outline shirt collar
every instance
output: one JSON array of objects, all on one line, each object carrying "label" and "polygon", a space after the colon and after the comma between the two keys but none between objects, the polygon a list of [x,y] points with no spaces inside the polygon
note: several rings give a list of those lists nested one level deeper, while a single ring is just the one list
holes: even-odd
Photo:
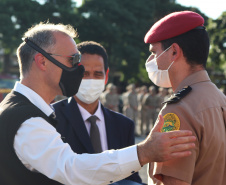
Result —
[{"label": "shirt collar", "polygon": [[196,72],[192,74],[187,77],[180,83],[175,92],[175,93],[182,89],[183,87],[192,85],[193,84],[206,81],[210,81],[210,79],[206,70],[202,70],[197,72]]},{"label": "shirt collar", "polygon": [[49,105],[44,101],[40,95],[39,95],[34,91],[28,87],[24,85],[19,82],[16,82],[13,90],[23,95],[27,98],[29,99],[29,101],[37,107],[44,113],[48,116],[54,112],[50,105]]},{"label": "shirt collar", "polygon": [[[79,109],[83,119],[85,121],[91,116],[92,116],[89,112],[80,105],[77,103]],[[98,105],[98,107],[96,111],[93,115],[97,116],[97,117],[101,122],[103,118],[103,113],[101,108],[101,104],[99,100]]]}]

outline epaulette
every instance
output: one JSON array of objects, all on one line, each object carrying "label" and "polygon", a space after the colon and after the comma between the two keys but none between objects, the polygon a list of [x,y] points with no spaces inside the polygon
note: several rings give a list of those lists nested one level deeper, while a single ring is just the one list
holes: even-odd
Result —
[{"label": "epaulette", "polygon": [[192,89],[190,86],[187,86],[185,87],[181,90],[177,92],[178,93],[172,95],[169,99],[163,102],[162,104],[169,103],[167,104],[175,103],[179,102],[182,98],[186,96]]}]

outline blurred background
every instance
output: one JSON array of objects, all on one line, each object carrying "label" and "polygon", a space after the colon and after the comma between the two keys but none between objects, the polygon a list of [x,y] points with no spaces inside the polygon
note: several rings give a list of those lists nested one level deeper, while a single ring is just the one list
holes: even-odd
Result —
[{"label": "blurred background", "polygon": [[[19,69],[16,54],[16,49],[22,41],[23,33],[32,26],[40,22],[44,22],[70,24],[78,31],[79,36],[76,40],[76,43],[89,40],[95,41],[100,43],[106,48],[109,58],[109,63],[110,71],[108,84],[100,99],[104,106],[108,108],[122,113],[134,120],[136,127],[135,133],[137,143],[144,139],[152,127],[161,107],[161,103],[165,100],[173,93],[171,89],[165,89],[156,87],[149,79],[145,67],[145,62],[149,55],[149,45],[144,43],[144,36],[153,24],[162,17],[172,12],[177,11],[190,10],[201,14],[205,20],[205,26],[209,34],[211,46],[207,66],[207,71],[213,82],[226,94],[226,0],[220,0],[208,1],[204,0],[117,0],[18,0],[0,0],[0,103],[8,92],[10,92],[14,85],[15,81],[19,80]],[[140,171],[143,181],[147,184],[146,166]],[[59,95],[54,101],[64,98]]]},{"label": "blurred background", "polygon": [[[145,68],[145,62],[149,54],[149,46],[144,43],[144,35],[156,21],[167,14],[175,11],[190,10],[194,11],[202,15],[205,20],[205,26],[209,34],[211,43],[210,54],[208,60],[207,70],[213,82],[224,91],[226,88],[226,80],[225,76],[226,72],[226,0],[207,1],[179,0],[123,0],[27,0],[0,0],[0,92],[3,97],[12,88],[12,84],[19,78],[19,73],[16,55],[16,49],[22,41],[23,33],[30,27],[40,22],[45,22],[70,24],[77,29],[79,36],[76,40],[77,43],[88,40],[99,42],[105,47],[109,56],[110,74],[109,82],[117,86],[117,92],[121,94],[126,91],[126,86],[131,83],[135,83],[135,87],[145,85],[149,86],[153,84],[148,78]],[[198,4],[195,6],[191,6],[192,2]]]}]

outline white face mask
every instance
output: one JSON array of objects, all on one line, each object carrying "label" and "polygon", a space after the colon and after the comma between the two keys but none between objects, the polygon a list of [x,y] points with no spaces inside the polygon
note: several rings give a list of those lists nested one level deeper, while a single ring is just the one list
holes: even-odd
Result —
[{"label": "white face mask", "polygon": [[77,98],[83,102],[87,104],[90,104],[97,100],[102,92],[103,92],[105,85],[105,79],[97,79],[99,80],[93,79],[82,79],[78,92],[76,95]]},{"label": "white face mask", "polygon": [[158,58],[168,50],[171,46],[164,51],[156,58],[155,58],[148,62],[148,58],[145,65],[146,66],[146,70],[148,73],[149,79],[156,85],[160,87],[163,87],[167,88],[172,87],[169,77],[169,73],[168,71],[174,62],[174,61],[171,63],[167,70],[159,70],[158,67],[157,62],[157,58]]}]

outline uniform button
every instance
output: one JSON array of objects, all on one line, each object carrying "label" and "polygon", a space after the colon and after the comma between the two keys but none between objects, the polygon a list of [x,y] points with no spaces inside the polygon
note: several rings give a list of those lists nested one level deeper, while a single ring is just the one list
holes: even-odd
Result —
[{"label": "uniform button", "polygon": [[131,172],[132,174],[136,172],[134,171]]},{"label": "uniform button", "polygon": [[110,183],[113,183],[113,181],[110,181]]}]

